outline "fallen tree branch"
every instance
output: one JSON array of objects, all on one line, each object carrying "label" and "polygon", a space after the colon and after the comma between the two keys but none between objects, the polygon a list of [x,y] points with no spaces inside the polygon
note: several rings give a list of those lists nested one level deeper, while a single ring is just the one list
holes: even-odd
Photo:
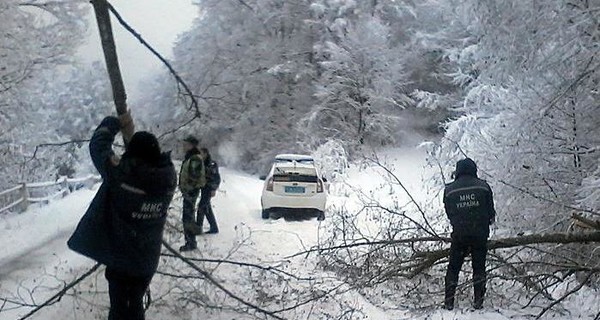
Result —
[{"label": "fallen tree branch", "polygon": [[[222,264],[226,264],[239,266],[244,267],[250,267],[270,272],[276,274],[282,274],[289,277],[299,281],[311,281],[315,278],[303,278],[280,269],[272,266],[264,266],[256,264],[245,262],[228,260],[220,259],[192,258],[186,258],[191,261],[198,262],[204,262]],[[163,253],[162,256],[174,258],[178,258],[176,255]]]},{"label": "fallen tree branch", "polygon": [[[566,244],[575,243],[600,242],[600,231],[596,232],[574,233],[535,234],[494,240],[488,241],[488,250],[503,249],[521,246],[525,246],[537,244]],[[434,256],[448,256],[450,248],[426,252],[418,252],[413,256],[416,258],[428,258]]]},{"label": "fallen tree branch", "polygon": [[283,258],[287,259],[316,252],[320,253],[324,252],[363,246],[391,245],[400,244],[411,244],[421,242],[436,242],[440,241],[448,243],[451,242],[451,238],[445,237],[425,237],[411,238],[392,240],[371,241],[359,242],[342,245],[328,247],[322,248],[314,248],[296,253]]},{"label": "fallen tree branch", "polygon": [[397,184],[402,188],[409,198],[410,200],[415,206],[421,215],[428,229],[423,228],[423,230],[432,236],[440,238],[440,237],[436,232],[427,219],[425,211],[422,208],[405,186],[399,178],[388,168],[384,165],[377,159],[371,159],[372,162],[388,173]]},{"label": "fallen tree branch", "polygon": [[276,319],[282,320],[286,319],[275,314],[275,312],[269,311],[249,302],[238,296],[225,287],[215,279],[214,279],[212,275],[198,266],[188,258],[182,255],[168,244],[167,242],[163,240],[162,243],[164,247],[176,257],[181,260],[204,277],[213,285],[223,292],[228,296],[246,306],[258,312]]},{"label": "fallen tree branch", "polygon": [[102,47],[104,53],[105,61],[112,89],[113,97],[118,116],[127,113],[127,106],[126,101],[127,97],[120,69],[116,47],[114,40],[110,17],[108,7],[109,5],[107,0],[91,0],[94,9],[100,36]]},{"label": "fallen tree branch", "polygon": [[536,319],[540,319],[543,315],[555,306],[557,305],[573,294],[577,292],[585,286],[593,275],[596,273],[592,272],[591,272],[587,274],[585,279],[579,283],[576,287],[571,290],[567,292],[558,299],[557,299],[543,309],[536,317]]},{"label": "fallen tree branch", "polygon": [[589,228],[593,229],[600,230],[600,220],[593,220],[585,217],[580,214],[573,213],[572,217],[578,226],[584,228]]},{"label": "fallen tree branch", "polygon": [[175,70],[173,66],[155,49],[132,27],[124,20],[120,14],[108,1],[103,0],[101,1],[105,1],[109,11],[112,13],[120,24],[157,58],[162,62],[173,76],[178,84],[182,86],[187,93],[191,100],[190,109],[194,108],[195,114],[194,118],[199,118],[202,114],[200,111],[198,102],[195,97],[195,96],[190,88],[187,84]]},{"label": "fallen tree branch", "polygon": [[89,270],[73,281],[65,286],[64,288],[48,299],[31,311],[18,320],[24,320],[29,318],[38,312],[42,309],[54,303],[59,302],[66,293],[69,290],[94,273],[101,265],[98,263],[91,268]]}]

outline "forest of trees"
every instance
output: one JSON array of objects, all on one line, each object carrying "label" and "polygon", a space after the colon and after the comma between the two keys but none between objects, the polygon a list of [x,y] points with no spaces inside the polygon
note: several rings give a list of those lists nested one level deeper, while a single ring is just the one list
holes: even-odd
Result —
[{"label": "forest of trees", "polygon": [[[134,116],[142,126],[159,133],[165,146],[172,146],[185,134],[194,132],[224,165],[254,173],[261,172],[274,154],[288,151],[348,154],[352,160],[388,146],[400,146],[406,137],[416,134],[426,137],[430,165],[438,170],[423,182],[439,192],[450,178],[448,170],[456,160],[466,155],[478,161],[481,175],[495,187],[499,224],[511,228],[510,236],[599,231],[591,221],[600,219],[600,0],[421,0],[238,0],[196,0],[199,14],[192,28],[180,37],[171,62],[199,101],[198,111],[189,107],[189,97],[166,72],[154,79]],[[85,26],[81,18],[86,2],[68,1],[3,0],[0,4],[0,184],[0,189],[14,184],[82,169],[83,143],[37,148],[41,144],[86,140],[97,121],[112,110],[110,93],[103,66],[79,67],[71,60]],[[418,286],[439,270],[446,239],[429,240],[445,230],[439,205],[434,202],[422,207],[422,220],[410,221],[402,208],[371,205],[367,214],[396,213],[385,220],[385,227],[364,246],[328,251],[322,266],[343,275],[345,281],[373,289],[384,283],[419,301],[434,288]],[[572,244],[568,237],[551,240],[552,246],[515,248],[493,255],[494,279],[515,284],[530,299],[546,299],[548,288],[572,275],[597,290],[600,285],[600,253],[596,242]],[[355,219],[341,212],[331,217],[350,227],[326,239],[332,247],[363,237]],[[393,246],[403,236],[394,230],[409,230],[416,240]],[[398,285],[398,278],[414,280],[415,287]]]},{"label": "forest of trees", "polygon": [[[83,18],[88,9],[85,1],[30,1],[9,0],[0,2],[0,97],[0,183],[0,190],[18,183],[43,179],[53,179],[60,175],[72,175],[77,170],[88,170],[89,166],[81,165],[81,159],[87,159],[85,148],[81,149],[83,145],[68,142],[88,139],[95,124],[112,109],[107,79],[101,63],[90,66],[79,65],[75,62],[74,54],[84,38],[86,23]],[[60,147],[36,147],[43,144],[64,144]]]},{"label": "forest of trees", "polygon": [[[222,162],[253,172],[261,171],[274,154],[284,151],[311,152],[327,141],[337,140],[351,153],[402,142],[403,136],[419,130],[423,133],[438,133],[438,123],[447,116],[447,106],[433,107],[419,102],[432,94],[451,95],[459,88],[446,73],[446,60],[437,45],[431,48],[419,43],[421,21],[416,19],[413,5],[392,1],[197,1],[202,13],[192,29],[182,36],[175,49],[174,65],[194,89],[203,109],[203,117],[185,130],[201,133],[204,143],[211,147],[223,147]],[[176,105],[184,105],[178,90],[163,77],[156,84],[155,96],[149,96],[146,104],[150,109],[146,122],[162,128],[175,128],[193,115],[194,110],[187,111]],[[172,108],[179,110],[176,119],[172,117]],[[248,136],[261,138],[247,141]],[[235,155],[226,150],[236,149]]]}]

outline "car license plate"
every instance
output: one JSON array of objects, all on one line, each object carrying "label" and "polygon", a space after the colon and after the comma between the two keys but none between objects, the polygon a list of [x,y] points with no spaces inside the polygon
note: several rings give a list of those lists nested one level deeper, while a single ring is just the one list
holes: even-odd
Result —
[{"label": "car license plate", "polygon": [[305,187],[293,186],[285,186],[285,193],[305,193]]}]

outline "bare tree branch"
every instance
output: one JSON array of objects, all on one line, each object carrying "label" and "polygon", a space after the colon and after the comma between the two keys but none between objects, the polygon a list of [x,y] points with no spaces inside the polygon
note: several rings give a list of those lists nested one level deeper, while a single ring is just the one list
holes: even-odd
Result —
[{"label": "bare tree branch", "polygon": [[163,246],[173,255],[181,260],[193,269],[202,275],[203,277],[220,290],[233,299],[254,310],[260,313],[273,318],[281,320],[285,320],[280,316],[276,315],[275,312],[264,309],[256,305],[251,303],[236,295],[211,276],[212,275],[195,264],[194,262],[180,254],[180,253],[171,247],[167,242],[163,240]]},{"label": "bare tree branch", "polygon": [[173,76],[179,85],[181,85],[187,93],[191,100],[190,109],[195,109],[195,118],[199,118],[202,114],[200,111],[198,103],[192,91],[185,81],[181,77],[175,70],[173,66],[156,50],[132,27],[125,21],[117,10],[107,1],[106,2],[109,10],[116,18],[121,25],[131,34],[145,47],[166,66],[169,71]]},{"label": "bare tree branch", "polygon": [[18,319],[20,320],[24,320],[29,318],[44,308],[54,303],[59,301],[67,292],[69,290],[91,275],[100,267],[99,263],[96,264],[86,272],[76,279],[67,285],[61,290],[38,306],[34,309],[25,315]]}]

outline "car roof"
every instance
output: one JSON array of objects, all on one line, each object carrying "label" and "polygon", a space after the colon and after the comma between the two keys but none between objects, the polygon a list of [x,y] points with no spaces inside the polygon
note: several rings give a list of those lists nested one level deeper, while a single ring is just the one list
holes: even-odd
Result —
[{"label": "car roof", "polygon": [[300,162],[309,161],[314,161],[313,157],[309,155],[293,154],[280,154],[275,156],[275,160],[278,161],[296,161]]},{"label": "car roof", "polygon": [[298,162],[292,161],[294,162],[286,162],[276,163],[275,162],[274,167],[281,168],[287,168],[291,169],[298,168],[315,168],[315,167],[314,163]]}]

